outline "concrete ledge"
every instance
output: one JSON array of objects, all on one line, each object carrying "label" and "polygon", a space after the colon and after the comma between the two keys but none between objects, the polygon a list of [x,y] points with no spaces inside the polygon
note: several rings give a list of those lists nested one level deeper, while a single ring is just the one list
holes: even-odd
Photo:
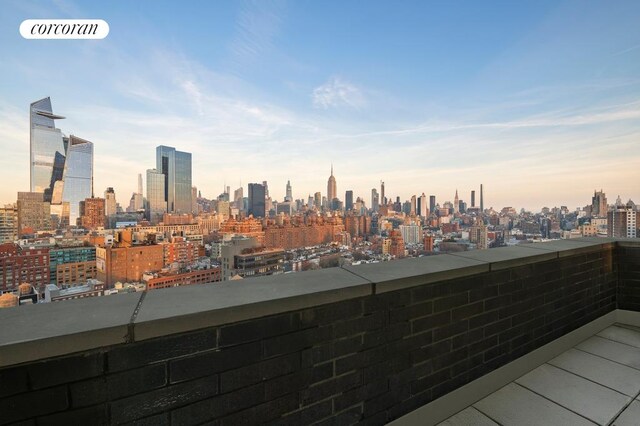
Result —
[{"label": "concrete ledge", "polygon": [[464,253],[442,255],[389,262],[257,278],[242,281],[150,291],[143,294],[119,295],[5,309],[0,309],[0,323],[6,325],[0,329],[0,367],[113,345],[143,340],[281,313],[335,302],[408,288],[430,283],[476,275],[492,271],[620,246],[625,247],[640,247],[640,240],[597,238],[583,238]]},{"label": "concrete ledge", "polygon": [[608,327],[616,323],[632,325],[640,324],[640,312],[615,310],[521,357],[516,360],[485,375],[449,393],[444,396],[409,413],[389,424],[396,426],[412,426],[418,424],[426,426],[436,425],[501,388],[525,374]]},{"label": "concrete ledge", "polygon": [[388,292],[440,281],[458,278],[489,272],[489,263],[483,261],[446,254],[422,258],[401,259],[391,262],[353,266],[346,266],[342,268],[376,284],[375,293],[381,293]]},{"label": "concrete ledge", "polygon": [[340,268],[331,268],[323,270],[301,273],[261,277],[243,281],[224,282],[220,284],[182,287],[148,292],[143,304],[134,322],[134,332],[136,341],[240,321],[365,296],[372,295],[372,283]]},{"label": "concrete ledge", "polygon": [[127,341],[128,325],[143,293],[135,293],[122,295],[73,300],[64,302],[0,309],[0,347],[0,367],[32,361],[107,346],[124,343]]},{"label": "concrete ledge", "polygon": [[557,259],[559,255],[554,251],[543,251],[531,250],[518,246],[513,247],[503,247],[487,250],[481,250],[456,253],[452,255],[485,262],[490,263],[490,270],[493,271],[507,269],[513,267],[550,260]]}]

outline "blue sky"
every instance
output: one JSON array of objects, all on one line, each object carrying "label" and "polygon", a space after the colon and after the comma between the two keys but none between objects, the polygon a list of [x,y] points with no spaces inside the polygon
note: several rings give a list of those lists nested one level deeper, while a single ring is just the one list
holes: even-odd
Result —
[{"label": "blue sky", "polygon": [[[57,126],[95,143],[95,193],[113,185],[119,202],[126,206],[136,186],[137,174],[154,166],[154,147],[162,143],[193,153],[194,183],[209,199],[218,195],[226,182],[232,189],[250,182],[268,180],[272,197],[282,200],[288,178],[298,199],[316,191],[325,192],[330,166],[333,162],[341,199],[348,188],[370,203],[370,190],[384,180],[387,194],[404,200],[415,194],[436,195],[439,203],[452,199],[456,188],[468,202],[469,191],[484,183],[486,206],[539,209],[543,206],[582,206],[588,203],[594,189],[604,189],[611,203],[618,196],[640,200],[640,1],[486,1],[363,2],[359,1],[150,2],[6,1],[0,18],[0,147],[5,154],[0,172],[0,203],[13,202],[17,191],[28,190],[28,104],[50,95],[55,112],[66,116]],[[24,40],[17,31],[22,20],[41,18],[91,18],[107,20],[111,28],[105,40]]]}]

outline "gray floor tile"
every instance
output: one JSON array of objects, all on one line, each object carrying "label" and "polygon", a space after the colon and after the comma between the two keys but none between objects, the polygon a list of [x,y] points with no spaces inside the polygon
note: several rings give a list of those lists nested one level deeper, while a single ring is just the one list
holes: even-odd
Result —
[{"label": "gray floor tile", "polygon": [[603,338],[597,336],[593,336],[576,346],[575,348],[600,356],[625,365],[638,369],[640,369],[640,348],[632,347],[628,345],[616,342]]},{"label": "gray floor tile", "polygon": [[630,397],[548,364],[544,364],[516,380],[517,383],[536,393],[541,395],[572,411],[581,415],[601,425],[605,425],[613,419],[633,397]]},{"label": "gray floor tile", "polygon": [[548,362],[548,363],[590,380],[616,390],[628,396],[635,397],[640,390],[640,370],[635,369],[580,350],[571,349]]},{"label": "gray floor tile", "polygon": [[606,338],[611,340],[629,345],[640,348],[640,332],[636,331],[626,328],[615,326],[611,326],[597,334],[598,336]]},{"label": "gray floor tile", "polygon": [[521,426],[556,425],[571,426],[588,425],[593,426],[592,422],[514,383],[511,383],[476,403],[474,407],[496,421],[505,426]]},{"label": "gray floor tile", "polygon": [[636,400],[625,409],[616,420],[613,424],[615,426],[640,426],[640,402]]},{"label": "gray floor tile", "polygon": [[500,426],[473,407],[469,407],[464,410],[451,417],[443,422],[438,425],[440,426]]}]

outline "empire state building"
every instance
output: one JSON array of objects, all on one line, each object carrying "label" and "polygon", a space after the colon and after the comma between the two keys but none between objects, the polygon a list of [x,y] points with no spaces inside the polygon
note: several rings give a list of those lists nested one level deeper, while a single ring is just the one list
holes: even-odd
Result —
[{"label": "empire state building", "polygon": [[332,202],[336,197],[337,199],[337,186],[335,177],[333,175],[333,166],[331,166],[331,174],[328,180],[327,189],[327,200],[329,203],[330,206]]}]

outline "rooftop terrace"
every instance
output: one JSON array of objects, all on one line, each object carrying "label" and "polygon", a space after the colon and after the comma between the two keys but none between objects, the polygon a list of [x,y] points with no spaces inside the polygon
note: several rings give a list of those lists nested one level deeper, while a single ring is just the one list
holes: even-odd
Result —
[{"label": "rooftop terrace", "polygon": [[[65,423],[212,424],[383,424],[394,420],[400,424],[435,424],[447,420],[459,424],[464,415],[483,416],[499,424],[512,424],[508,413],[500,417],[499,407],[505,392],[515,405],[524,391],[528,407],[534,401],[581,418],[608,421],[620,413],[607,405],[595,415],[570,404],[568,390],[557,395],[545,394],[556,385],[545,380],[560,374],[604,388],[619,393],[627,403],[637,396],[630,387],[624,389],[559,364],[566,358],[595,355],[583,347],[595,338],[621,345],[601,333],[636,333],[628,326],[640,326],[640,240],[586,238],[529,245],[251,279],[0,310],[0,424],[26,421],[30,424]],[[518,409],[532,423],[545,424],[543,415],[530,416]],[[627,386],[633,386],[634,376],[629,373]],[[624,404],[628,411],[638,404]]]}]

